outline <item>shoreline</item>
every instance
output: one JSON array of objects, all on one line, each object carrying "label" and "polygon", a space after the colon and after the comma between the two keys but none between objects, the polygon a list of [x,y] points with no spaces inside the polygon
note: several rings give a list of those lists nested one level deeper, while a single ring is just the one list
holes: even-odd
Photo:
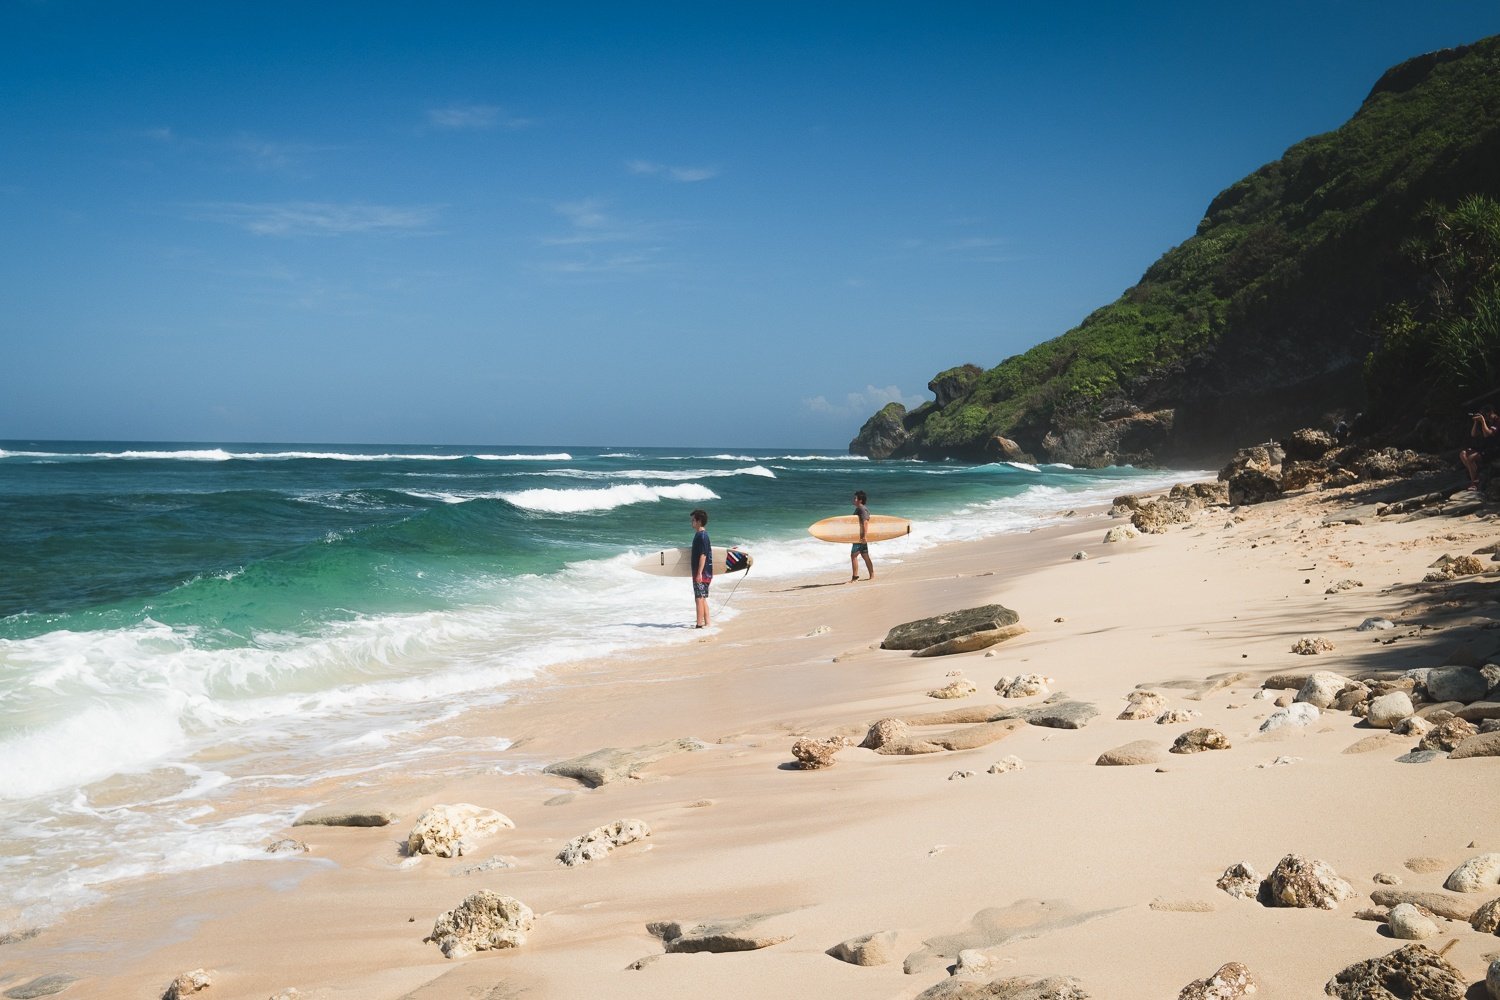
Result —
[{"label": "shoreline", "polygon": [[[1099,543],[1114,520],[1090,515],[1023,534],[936,546],[882,567],[868,584],[785,583],[737,595],[741,612],[702,641],[626,659],[623,672],[582,661],[525,682],[507,704],[466,713],[451,725],[443,755],[474,760],[471,774],[382,776],[380,787],[337,789],[341,797],[389,807],[402,818],[383,829],[288,828],[312,850],[297,858],[139,879],[31,939],[0,945],[0,990],[55,971],[83,976],[64,996],[157,996],[179,971],[215,968],[210,997],[270,997],[291,986],[303,997],[454,997],[500,985],[535,996],[745,996],[912,997],[948,977],[941,963],[903,973],[903,958],[971,924],[1023,927],[1027,933],[984,947],[991,975],[1076,976],[1095,997],[1163,997],[1234,959],[1248,964],[1268,996],[1313,995],[1337,970],[1400,945],[1353,916],[1377,873],[1399,872],[1407,886],[1437,888],[1443,876],[1407,872],[1403,860],[1431,854],[1452,862],[1494,848],[1499,806],[1476,795],[1500,773],[1491,759],[1417,766],[1393,763],[1414,739],[1379,753],[1341,753],[1370,731],[1347,713],[1326,713],[1312,730],[1278,737],[1256,728],[1272,705],[1252,695],[1274,672],[1439,666],[1420,634],[1389,647],[1357,641],[1351,628],[1369,614],[1401,615],[1437,548],[1459,555],[1496,538],[1493,528],[1473,518],[1322,528],[1321,507],[1345,502],[1332,492],[1198,515],[1194,522],[1116,546]],[[967,706],[1038,703],[995,696],[996,677],[1038,671],[1100,714],[1077,731],[1026,726],[990,747],[899,758],[849,746],[829,770],[792,771],[789,747],[799,737],[860,739],[873,721]],[[1224,895],[1212,883],[1229,864],[1248,859],[1265,873],[1289,851],[1326,859],[1360,894],[1333,912],[1272,909]],[[448,961],[422,940],[437,915],[480,887],[516,896],[537,911],[537,924],[523,948]],[[1028,633],[985,651],[927,658],[874,648],[894,624],[996,601],[1018,611]],[[760,912],[791,939],[758,952],[663,956],[636,970],[625,967],[662,951],[647,922],[741,917]],[[461,801],[496,809],[516,822],[459,859],[403,858],[397,848],[423,807]],[[591,751],[691,737],[708,745],[652,763],[639,778],[592,788],[535,769]],[[1094,767],[1100,752],[1142,738],[1166,747],[1177,733],[1204,724],[1224,731],[1229,752],[1163,757],[1160,767]],[[653,836],[575,870],[552,860],[565,841],[624,817],[645,820]],[[1201,713],[1189,726],[1114,719],[1139,684],[1164,693],[1171,706]],[[895,962],[861,969],[824,954],[841,940],[893,930]],[[1500,946],[1457,924],[1437,940],[1472,981],[1483,978],[1482,953]],[[979,691],[955,702],[927,698],[958,669]],[[1327,633],[1337,648],[1316,658],[1289,654],[1296,638]],[[1245,679],[1196,700],[1183,684],[1242,671]],[[522,773],[493,772],[495,735],[514,741],[503,753]],[[497,855],[517,866],[468,876],[454,874]],[[990,762],[1015,755],[1025,769],[989,775]],[[1319,946],[1287,955],[1286,935],[1310,936]],[[1329,595],[1323,588],[1353,574],[1365,586]],[[333,778],[300,798],[333,798]],[[1467,809],[1455,817],[1444,804],[1462,798]]]}]

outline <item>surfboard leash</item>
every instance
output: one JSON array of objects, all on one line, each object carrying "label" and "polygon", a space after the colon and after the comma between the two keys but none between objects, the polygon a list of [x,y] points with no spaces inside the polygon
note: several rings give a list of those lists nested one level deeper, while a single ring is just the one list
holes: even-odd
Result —
[{"label": "surfboard leash", "polygon": [[747,578],[752,567],[747,566],[736,582],[735,585],[721,603],[718,612],[722,612],[734,595],[738,588],[745,578]]}]

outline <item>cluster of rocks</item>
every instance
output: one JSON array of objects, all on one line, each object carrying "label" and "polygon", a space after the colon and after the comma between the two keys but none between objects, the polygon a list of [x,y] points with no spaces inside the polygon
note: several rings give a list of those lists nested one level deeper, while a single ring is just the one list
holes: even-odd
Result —
[{"label": "cluster of rocks", "polygon": [[[1116,497],[1110,515],[1117,517],[1128,517],[1134,530],[1146,534],[1161,534],[1178,524],[1191,523],[1197,514],[1210,507],[1224,507],[1230,502],[1227,486],[1216,483],[1175,484],[1168,493],[1155,499],[1145,499],[1133,494]],[[1116,527],[1106,534],[1105,542],[1123,541],[1135,536]]]},{"label": "cluster of rocks", "polygon": [[1341,446],[1325,431],[1309,428],[1296,431],[1282,440],[1239,450],[1219,472],[1218,480],[1226,485],[1229,503],[1236,506],[1254,504],[1276,499],[1284,494],[1314,487],[1331,488],[1366,482],[1408,477],[1427,472],[1451,468],[1451,463],[1437,456],[1402,449]]},{"label": "cluster of rocks", "polygon": [[1311,725],[1325,711],[1346,711],[1364,719],[1367,726],[1416,739],[1416,744],[1402,762],[1421,763],[1447,755],[1452,759],[1500,755],[1500,664],[1478,666],[1456,665],[1412,669],[1386,676],[1357,679],[1327,669],[1304,674],[1277,674],[1263,682],[1267,690],[1296,687],[1296,694],[1283,709],[1285,716],[1273,724],[1281,712],[1262,723],[1262,732],[1283,724]]}]

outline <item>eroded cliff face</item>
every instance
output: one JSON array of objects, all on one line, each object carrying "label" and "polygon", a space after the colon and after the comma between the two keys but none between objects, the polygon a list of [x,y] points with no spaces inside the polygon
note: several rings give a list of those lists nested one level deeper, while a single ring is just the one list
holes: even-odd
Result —
[{"label": "eroded cliff face", "polygon": [[1277,438],[1300,426],[1326,427],[1369,408],[1364,373],[1393,306],[1424,293],[1424,278],[1404,252],[1426,208],[1476,193],[1500,197],[1500,42],[1500,36],[1457,49],[1416,57],[1386,72],[1356,114],[1338,130],[1306,140],[1213,198],[1195,235],[1165,253],[1119,300],[1094,311],[1075,329],[987,370],[967,364],[939,373],[928,385],[935,399],[914,410],[888,407],[872,418],[849,445],[852,452],[877,457],[993,461],[1006,455],[1002,440],[1040,460],[1092,467],[1114,464],[1215,465],[1243,442]]}]

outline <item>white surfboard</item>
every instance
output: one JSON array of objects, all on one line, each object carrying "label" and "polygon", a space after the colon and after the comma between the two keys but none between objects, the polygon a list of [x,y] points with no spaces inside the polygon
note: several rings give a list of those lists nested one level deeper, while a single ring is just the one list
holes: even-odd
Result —
[{"label": "white surfboard", "polygon": [[[680,577],[692,577],[691,557],[692,549],[688,546],[660,550],[637,560],[632,566],[638,571],[654,575]],[[753,564],[753,557],[738,548],[717,546],[713,547],[714,576],[747,570]]]}]

